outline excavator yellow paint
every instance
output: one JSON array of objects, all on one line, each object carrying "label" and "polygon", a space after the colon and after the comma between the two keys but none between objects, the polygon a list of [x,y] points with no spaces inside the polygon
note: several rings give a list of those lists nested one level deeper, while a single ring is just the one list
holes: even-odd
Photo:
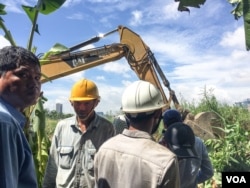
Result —
[{"label": "excavator yellow paint", "polygon": [[[126,27],[122,26],[118,26],[118,28],[103,35],[102,37],[98,36],[72,47],[68,50],[60,53],[56,55],[50,56],[45,60],[42,61],[41,66],[42,74],[46,76],[41,78],[41,82],[43,83],[69,75],[77,72],[101,65],[107,63],[115,61],[125,57],[130,67],[135,73],[140,80],[144,80],[149,82],[157,86],[161,93],[163,97],[165,103],[167,107],[163,111],[171,107],[171,102],[175,103],[174,104],[175,108],[181,111],[182,110],[174,91],[170,88],[170,84],[150,49],[144,42],[139,35],[134,32]],[[86,50],[78,50],[85,46],[99,41],[103,37],[114,33],[118,32],[120,36],[120,42],[106,45],[99,47]],[[197,127],[201,130],[203,136],[204,135],[210,135],[209,129],[200,129],[199,124],[202,122],[199,122],[197,117],[197,121],[192,120],[190,126],[192,125],[193,129],[197,123],[199,123]],[[162,86],[163,85],[168,89],[169,93],[169,97],[167,97]],[[214,124],[210,125],[211,120],[207,120],[205,125],[212,126],[217,126]],[[202,117],[209,117],[205,114],[204,113]],[[212,132],[211,136],[213,136]]]}]

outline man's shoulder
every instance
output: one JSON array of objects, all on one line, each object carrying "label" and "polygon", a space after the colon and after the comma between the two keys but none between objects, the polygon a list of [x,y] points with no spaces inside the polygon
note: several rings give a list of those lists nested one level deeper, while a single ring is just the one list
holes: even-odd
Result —
[{"label": "man's shoulder", "polygon": [[[149,139],[134,139],[133,138],[134,142],[128,141],[129,137],[126,136],[122,134],[118,134],[114,136],[113,136],[102,145],[103,147],[104,148],[109,149],[107,148],[112,148],[112,151],[114,148],[121,149],[121,151],[125,141],[126,143],[126,148],[130,147],[132,154],[132,149],[136,154],[139,150],[140,151],[142,155],[147,157],[154,156],[159,159],[166,159],[166,157],[171,158],[175,158],[176,156],[175,154],[165,147],[154,141]],[[134,143],[137,142],[138,140],[138,143]]]},{"label": "man's shoulder", "polygon": [[176,165],[177,157],[174,153],[167,148],[157,143],[156,143],[155,147],[148,151],[150,153],[145,152],[144,157],[145,158],[153,164],[157,166],[159,167],[157,168],[168,168],[173,165]]},{"label": "man's shoulder", "polygon": [[203,145],[205,145],[204,142],[200,137],[196,136],[195,137],[195,145],[205,146]]},{"label": "man's shoulder", "polygon": [[203,142],[203,141],[200,137],[196,136],[195,137],[195,141],[202,142]]},{"label": "man's shoulder", "polygon": [[162,156],[163,158],[165,154],[166,155],[172,157],[176,157],[176,155],[174,153],[164,146],[158,143],[156,143],[154,151],[162,154]]},{"label": "man's shoulder", "polygon": [[152,140],[148,139],[137,139],[131,138],[131,139],[126,136],[122,134],[119,134],[109,139],[101,145],[101,146],[98,152],[98,157],[108,160],[110,158],[114,158],[114,156],[118,153],[123,153],[123,156],[131,161],[144,161],[144,165],[146,163],[149,168],[160,169],[162,170],[168,168],[173,165],[176,165],[177,158],[176,155],[169,150],[163,146]]},{"label": "man's shoulder", "polygon": [[2,120],[6,121],[10,121],[14,118],[10,115],[12,114],[10,114],[4,110],[0,108],[0,113],[1,121],[4,121]]}]

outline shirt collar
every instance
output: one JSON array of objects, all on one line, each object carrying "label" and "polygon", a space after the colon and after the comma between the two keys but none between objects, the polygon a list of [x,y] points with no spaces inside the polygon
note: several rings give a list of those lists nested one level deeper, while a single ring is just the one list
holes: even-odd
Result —
[{"label": "shirt collar", "polygon": [[134,130],[124,129],[122,133],[124,135],[129,137],[140,138],[149,139],[154,140],[152,136],[148,133],[143,131],[138,130]]},{"label": "shirt collar", "polygon": [[[87,129],[88,130],[90,130],[98,127],[99,123],[98,125],[99,118],[98,114],[95,113],[95,117],[94,118],[90,123]],[[78,129],[80,130],[80,128],[79,128],[76,115],[74,117],[75,121],[73,125],[71,125]]]}]

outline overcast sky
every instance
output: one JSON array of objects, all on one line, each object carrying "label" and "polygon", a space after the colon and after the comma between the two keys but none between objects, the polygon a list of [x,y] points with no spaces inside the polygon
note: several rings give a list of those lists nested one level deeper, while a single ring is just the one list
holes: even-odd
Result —
[{"label": "overcast sky", "polygon": [[[236,21],[231,13],[232,7],[227,0],[209,0],[199,8],[190,8],[190,13],[177,11],[178,4],[172,0],[91,0],[67,0],[63,7],[49,15],[39,15],[38,24],[40,35],[36,34],[34,38],[33,45],[37,46],[37,54],[46,52],[56,43],[61,43],[69,48],[100,34],[114,30],[119,25],[126,26],[138,34],[151,49],[179,100],[198,101],[205,88],[212,91],[219,101],[231,104],[250,98],[250,68],[249,64],[250,52],[246,50],[243,22],[242,18]],[[45,102],[45,107],[55,111],[55,103],[63,103],[63,113],[69,113],[73,112],[68,100],[72,84],[82,78],[92,79],[98,85],[101,99],[96,111],[109,112],[116,112],[120,110],[122,92],[128,84],[138,79],[124,58],[118,61],[112,62],[43,84],[42,89],[49,102]],[[36,0],[5,0],[7,15],[1,16],[7,27],[11,32],[17,44],[21,46],[26,47],[31,27],[30,21],[21,9],[21,4],[35,6]],[[99,47],[106,44],[119,43],[119,34],[115,33],[106,37],[99,43],[95,43],[93,47]],[[3,37],[4,33],[0,29],[0,48],[9,44]],[[168,89],[165,93],[168,97]]]}]

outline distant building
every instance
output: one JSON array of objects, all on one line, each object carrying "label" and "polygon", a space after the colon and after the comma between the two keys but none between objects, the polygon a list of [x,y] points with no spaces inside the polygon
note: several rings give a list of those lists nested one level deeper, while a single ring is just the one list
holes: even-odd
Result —
[{"label": "distant building", "polygon": [[241,102],[236,102],[236,104],[235,102],[236,106],[241,106],[248,109],[250,112],[250,98],[247,98],[247,99]]},{"label": "distant building", "polygon": [[61,103],[56,103],[56,111],[58,114],[62,114],[63,106]]}]

